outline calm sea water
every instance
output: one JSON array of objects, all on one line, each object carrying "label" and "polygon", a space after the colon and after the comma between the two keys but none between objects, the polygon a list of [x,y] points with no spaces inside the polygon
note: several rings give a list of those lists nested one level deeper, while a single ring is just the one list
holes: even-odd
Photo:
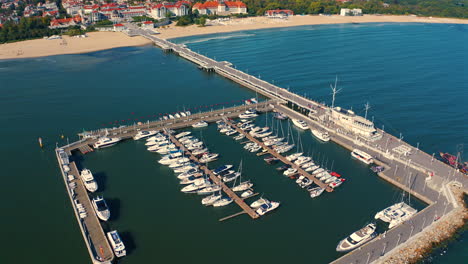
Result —
[{"label": "calm sea water", "polygon": [[[3,249],[2,260],[6,263],[88,263],[89,259],[60,176],[53,153],[54,143],[64,144],[68,139],[75,140],[78,131],[119,124],[127,124],[157,117],[161,114],[186,109],[209,109],[234,104],[239,100],[255,96],[252,92],[218,76],[202,72],[192,64],[178,57],[149,46],[136,48],[124,48],[86,54],[0,62],[0,119],[3,124],[0,134],[3,140],[1,153],[3,182],[0,224],[4,227],[0,244]],[[225,163],[237,165],[242,159],[244,175],[253,181],[256,190],[271,199],[281,201],[282,205],[275,213],[255,221],[243,216],[221,223],[218,219],[240,210],[233,204],[225,208],[204,208],[198,195],[184,195],[170,169],[156,163],[158,156],[146,151],[143,142],[125,142],[115,147],[85,155],[83,165],[94,172],[101,188],[100,193],[107,199],[112,211],[112,219],[104,225],[105,229],[117,229],[122,233],[130,253],[121,263],[167,262],[178,263],[185,261],[204,263],[248,261],[279,263],[293,259],[297,263],[314,262],[325,263],[339,256],[334,249],[338,241],[370,220],[374,212],[391,204],[401,195],[401,191],[382,181],[361,164],[351,159],[348,152],[333,143],[320,144],[308,133],[300,133],[305,151],[350,179],[338,191],[313,200],[290,180],[280,175],[260,158],[244,151],[241,145],[218,133],[213,125],[194,133],[204,139],[212,151],[220,153],[222,158],[211,166]],[[380,127],[396,135],[402,132],[405,139],[430,153],[441,150],[455,152],[466,139],[468,109],[463,105],[467,99],[466,84],[468,80],[466,73],[468,26],[455,25],[396,24],[314,26],[243,32],[229,34],[186,38],[175,40],[216,59],[231,61],[240,69],[320,101],[330,102],[329,85],[339,75],[338,86],[343,89],[337,99],[337,104],[363,114],[363,106],[368,100],[372,107],[369,113]],[[432,263],[458,263],[467,257],[463,250],[468,244],[464,234],[458,242],[431,257]],[[37,145],[39,135],[47,144],[42,151]],[[271,122],[268,116],[262,114],[257,123]],[[422,204],[414,200],[414,206],[422,208]]]}]

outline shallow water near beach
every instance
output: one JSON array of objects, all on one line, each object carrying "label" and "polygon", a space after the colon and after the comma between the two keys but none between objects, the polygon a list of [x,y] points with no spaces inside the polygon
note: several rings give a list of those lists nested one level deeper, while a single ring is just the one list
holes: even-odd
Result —
[{"label": "shallow water near beach", "polygon": [[[61,145],[76,139],[76,133],[86,129],[125,125],[156,118],[163,114],[189,109],[193,112],[231,106],[244,99],[254,97],[256,93],[218,76],[201,71],[194,65],[172,54],[166,54],[152,46],[132,48],[123,48],[78,55],[68,55],[0,62],[0,120],[4,121],[0,134],[3,139],[1,156],[4,174],[1,209],[5,213],[0,222],[4,228],[1,244],[4,263],[89,263],[89,258],[69,203],[53,152],[56,142]],[[340,256],[335,250],[337,242],[372,220],[375,212],[397,201],[403,192],[380,179],[365,166],[350,157],[349,152],[333,143],[320,144],[309,132],[299,132],[292,127],[293,140],[301,138],[303,150],[320,163],[338,172],[348,179],[337,191],[312,199],[291,180],[283,176],[259,157],[243,150],[239,142],[218,133],[214,125],[192,132],[206,142],[210,150],[221,154],[221,158],[209,167],[231,163],[237,168],[242,159],[244,178],[253,180],[255,191],[268,198],[281,202],[280,208],[271,214],[254,221],[243,215],[221,223],[217,220],[240,210],[235,204],[222,208],[207,208],[201,205],[201,196],[181,193],[179,185],[171,170],[157,163],[158,155],[146,151],[143,141],[126,141],[114,147],[84,155],[80,165],[93,171],[100,186],[99,194],[107,199],[112,211],[111,220],[103,225],[106,230],[118,229],[127,245],[129,255],[118,263],[171,262],[213,263],[217,262],[280,263],[287,261],[327,263]],[[468,98],[466,87],[468,77],[465,73],[468,52],[464,44],[468,42],[467,25],[390,24],[361,24],[357,25],[334,25],[273,29],[184,38],[174,40],[218,60],[228,60],[240,69],[319,101],[331,102],[329,85],[338,74],[338,87],[342,89],[335,104],[354,109],[358,114],[364,114],[363,106],[368,100],[372,107],[368,115],[381,127],[397,136],[402,133],[404,139],[428,152],[467,150],[459,143],[467,143],[468,109],[463,104]],[[468,246],[465,233],[456,244],[449,245],[445,254],[429,259],[433,263],[461,263],[466,257],[462,250]],[[257,117],[258,124],[273,125],[269,114]],[[36,142],[39,136],[44,139],[45,148],[41,150]],[[412,206],[422,209],[424,205],[412,198]],[[287,131],[287,121],[281,125]]]}]

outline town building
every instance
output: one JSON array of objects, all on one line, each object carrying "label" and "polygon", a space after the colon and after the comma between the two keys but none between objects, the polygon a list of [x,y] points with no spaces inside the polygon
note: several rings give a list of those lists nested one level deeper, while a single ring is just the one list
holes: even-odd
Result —
[{"label": "town building", "polygon": [[50,24],[49,28],[53,29],[58,28],[66,28],[72,26],[78,25],[82,23],[82,17],[78,15],[76,16],[71,18],[57,19],[53,19],[50,23]]},{"label": "town building", "polygon": [[342,8],[340,11],[340,15],[343,16],[360,16],[364,15],[362,13],[362,9],[354,9]]},{"label": "town building", "polygon": [[190,2],[186,1],[179,1],[175,3],[169,3],[159,4],[151,6],[150,11],[149,13],[152,18],[159,19],[166,18],[167,14],[169,14],[172,16],[181,16],[188,15],[189,8],[190,4]]},{"label": "town building", "polygon": [[293,16],[294,14],[295,13],[291,10],[281,9],[278,9],[274,10],[267,10],[264,15],[270,18],[286,18],[289,16]]},{"label": "town building", "polygon": [[209,1],[202,3],[198,2],[194,4],[192,8],[192,12],[196,11],[200,14],[205,15],[219,15],[242,14],[247,14],[247,8],[246,4],[240,1],[226,1],[220,0],[218,1]]}]

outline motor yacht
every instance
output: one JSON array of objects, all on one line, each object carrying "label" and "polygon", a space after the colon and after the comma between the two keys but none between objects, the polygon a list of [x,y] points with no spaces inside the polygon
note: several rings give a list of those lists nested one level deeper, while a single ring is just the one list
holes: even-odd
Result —
[{"label": "motor yacht", "polygon": [[110,217],[110,211],[105,201],[102,196],[98,196],[92,199],[92,204],[96,214],[100,220],[101,219],[103,221],[107,221]]},{"label": "motor yacht", "polygon": [[325,189],[320,187],[316,187],[309,190],[310,196],[312,198],[318,197],[319,196],[323,193]]},{"label": "motor yacht", "polygon": [[230,182],[236,179],[241,175],[240,172],[235,172],[228,174],[222,177],[223,182]]},{"label": "motor yacht", "polygon": [[82,181],[86,189],[90,192],[95,192],[98,188],[98,186],[90,170],[86,169],[83,169],[80,174],[81,178]]},{"label": "motor yacht", "polygon": [[294,153],[292,154],[287,156],[286,159],[289,161],[294,161],[300,157],[303,153]]},{"label": "motor yacht", "polygon": [[291,119],[294,125],[299,128],[303,130],[305,130],[309,129],[309,128],[306,122],[302,120],[296,119]]},{"label": "motor yacht", "polygon": [[176,137],[174,138],[178,139],[185,136],[189,135],[192,133],[189,131],[185,131],[180,133],[174,136]]},{"label": "motor yacht", "polygon": [[106,137],[100,137],[97,142],[93,144],[93,147],[96,149],[108,147],[110,147],[118,143],[121,139],[117,137],[112,138]]},{"label": "motor yacht", "polygon": [[209,150],[205,147],[206,148],[200,148],[192,150],[192,154],[196,156],[197,155],[199,155],[208,151]]},{"label": "motor yacht", "polygon": [[373,239],[376,235],[376,223],[372,223],[367,225],[359,230],[355,232],[346,238],[340,241],[336,249],[336,251],[341,252],[346,252],[354,249],[361,246],[362,245]]},{"label": "motor yacht", "polygon": [[151,130],[147,131],[145,130],[141,130],[143,131],[138,131],[138,133],[132,138],[135,140],[139,140],[141,139],[150,137],[157,134],[158,132],[159,131]]},{"label": "motor yacht", "polygon": [[200,121],[192,125],[193,128],[198,128],[207,127],[208,125],[209,124],[205,121]]},{"label": "motor yacht", "polygon": [[295,161],[293,162],[297,165],[300,166],[311,161],[312,159],[313,158],[309,157],[302,156],[300,157]]},{"label": "motor yacht", "polygon": [[198,179],[194,182],[193,183],[182,188],[181,191],[185,193],[193,193],[199,190],[204,188],[209,185],[211,185],[210,181],[207,180],[203,178],[199,178],[201,179]]},{"label": "motor yacht", "polygon": [[182,167],[176,168],[174,170],[175,173],[183,173],[192,169],[198,169],[198,166],[194,164],[190,164],[192,163],[189,164]]},{"label": "motor yacht", "polygon": [[264,215],[269,212],[274,210],[279,207],[280,203],[278,202],[269,202],[260,206],[256,211],[257,214],[261,216]]},{"label": "motor yacht", "polygon": [[221,166],[214,170],[213,173],[216,175],[218,175],[223,172],[227,170],[228,170],[234,166],[232,165],[224,165],[222,166]]},{"label": "motor yacht", "polygon": [[252,183],[249,181],[244,181],[246,182],[241,182],[240,184],[233,187],[232,189],[235,193],[236,192],[244,191],[251,188],[252,186],[253,188],[253,183]]},{"label": "motor yacht", "polygon": [[311,132],[315,137],[324,142],[328,142],[330,139],[329,133],[327,131],[323,131],[316,129],[311,128]]},{"label": "motor yacht", "polygon": [[283,175],[287,176],[291,176],[295,174],[296,172],[297,174],[297,169],[293,168],[288,168],[287,170],[283,172]]},{"label": "motor yacht", "polygon": [[195,175],[199,173],[199,172],[198,168],[192,168],[178,175],[177,178],[182,180],[183,179],[188,178]]},{"label": "motor yacht", "polygon": [[268,201],[267,199],[262,197],[262,198],[259,199],[250,204],[250,207],[255,209],[260,207],[261,206],[266,203],[269,203],[269,199]]},{"label": "motor yacht", "polygon": [[206,153],[208,154],[204,154],[199,160],[201,163],[205,163],[217,160],[217,159],[219,156],[219,154],[215,153]]},{"label": "motor yacht", "polygon": [[246,198],[252,196],[254,194],[253,190],[249,190],[245,191],[241,194],[241,198]]},{"label": "motor yacht", "polygon": [[107,236],[109,241],[116,256],[117,257],[122,257],[126,255],[126,251],[125,246],[116,230],[113,231],[109,232],[108,231]]},{"label": "motor yacht", "polygon": [[222,195],[220,194],[213,194],[211,195],[206,197],[202,199],[202,204],[207,206],[211,205],[222,198]]},{"label": "motor yacht", "polygon": [[209,194],[220,191],[223,188],[219,185],[213,184],[215,185],[211,185],[197,191],[198,194],[200,195],[204,195]]}]

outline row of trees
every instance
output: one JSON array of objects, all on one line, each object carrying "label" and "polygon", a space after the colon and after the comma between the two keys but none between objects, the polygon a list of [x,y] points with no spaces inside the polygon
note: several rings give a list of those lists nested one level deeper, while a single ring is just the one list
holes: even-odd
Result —
[{"label": "row of trees", "polygon": [[42,17],[38,18],[34,17],[28,18],[24,17],[20,19],[18,24],[11,22],[6,22],[0,29],[0,43],[11,42],[22,40],[37,38],[40,38],[44,36],[49,36],[60,33],[60,30],[56,29],[49,29],[48,27],[50,23],[50,18],[46,17]]},{"label": "row of trees", "polygon": [[[275,9],[288,9],[292,10],[297,14],[318,14],[322,13],[329,14],[335,14],[339,13],[340,8],[361,8],[365,14],[415,14],[425,16],[432,16],[451,17],[468,18],[468,3],[465,7],[466,0],[455,1],[451,0],[361,0],[353,0],[352,2],[340,3],[333,0],[242,0],[248,5],[248,11],[250,15],[263,15],[266,10]],[[384,5],[385,2],[388,6]]]}]

